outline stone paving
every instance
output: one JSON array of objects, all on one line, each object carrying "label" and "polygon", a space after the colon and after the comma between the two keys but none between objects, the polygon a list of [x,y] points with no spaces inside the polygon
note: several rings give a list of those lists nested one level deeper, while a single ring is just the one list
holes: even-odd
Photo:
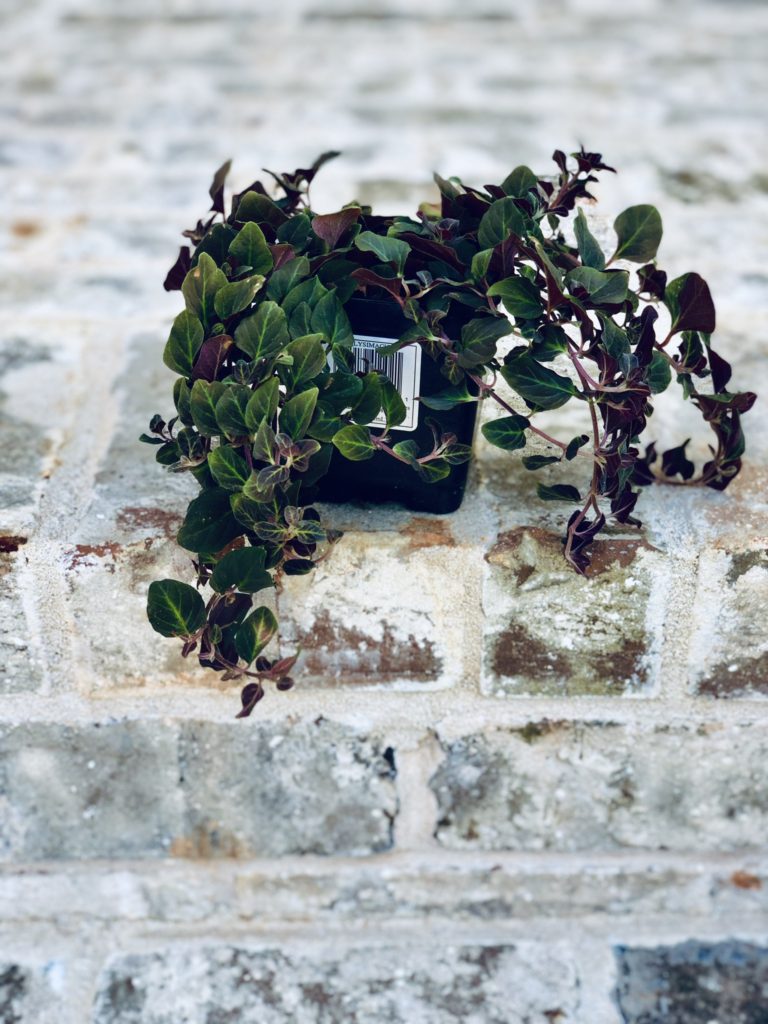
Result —
[{"label": "stone paving", "polygon": [[[483,185],[522,162],[546,170],[553,149],[597,148],[621,172],[600,183],[596,231],[631,203],[655,202],[665,221],[660,260],[673,276],[695,268],[709,281],[718,309],[718,342],[740,385],[768,394],[768,5],[746,0],[559,0],[516,6],[505,0],[379,0],[232,0],[225,8],[211,0],[6,0],[0,9],[0,432],[0,1024],[247,1024],[405,1024],[764,1024],[768,962],[765,697],[768,693],[768,437],[758,408],[747,420],[748,455],[742,475],[725,494],[654,490],[641,496],[644,535],[613,531],[589,581],[572,578],[556,558],[562,511],[533,502],[533,473],[480,442],[462,510],[443,519],[386,508],[328,507],[327,517],[347,534],[321,570],[286,587],[279,599],[286,645],[303,642],[305,670],[295,692],[271,695],[247,723],[232,720],[237,693],[180,660],[175,645],[150,632],[143,609],[150,580],[185,573],[186,557],[172,542],[190,491],[185,479],[164,476],[135,439],[152,413],[170,409],[170,376],[159,359],[179,297],[161,288],[184,229],[203,213],[212,171],[231,156],[233,187],[339,149],[312,189],[315,208],[329,211],[356,197],[384,212],[408,211],[433,194],[432,170]],[[705,455],[706,434],[689,411],[663,396],[652,421],[661,442],[692,436],[695,455]],[[618,610],[610,633],[594,609]]]}]

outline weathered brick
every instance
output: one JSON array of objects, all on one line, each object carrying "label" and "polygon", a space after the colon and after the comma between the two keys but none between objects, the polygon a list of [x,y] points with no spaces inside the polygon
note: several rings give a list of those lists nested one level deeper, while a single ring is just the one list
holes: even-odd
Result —
[{"label": "weathered brick", "polygon": [[311,955],[286,949],[256,949],[223,945],[191,950],[169,950],[118,958],[103,972],[96,1000],[92,1024],[161,1024],[170,1019],[194,1023],[254,1018],[265,1024],[362,1024],[380,1020],[398,1024],[446,1024],[454,1021],[470,1024],[525,1024],[532,1021],[574,1020],[580,1002],[579,980],[571,958],[554,943],[545,946],[528,943],[492,945],[357,946],[341,955],[332,945]]},{"label": "weathered brick", "polygon": [[625,848],[691,851],[761,849],[768,825],[767,772],[768,732],[759,726],[685,726],[631,727],[605,721],[589,723],[544,722],[515,729],[472,735],[444,743],[445,758],[430,782],[440,808],[436,836],[443,845],[454,848],[540,850],[607,850]]},{"label": "weathered brick", "polygon": [[478,549],[457,544],[446,518],[413,517],[398,535],[391,532],[364,533],[351,531],[334,547],[332,554],[307,576],[287,578],[278,600],[281,620],[281,636],[287,649],[302,646],[302,676],[315,684],[344,684],[429,689],[454,685],[476,671],[473,661],[472,628],[477,620],[481,563]]},{"label": "weathered brick", "polygon": [[562,695],[647,693],[653,691],[662,632],[657,628],[665,576],[664,558],[645,541],[634,538],[604,540],[596,545],[587,579],[577,576],[563,559],[560,535],[535,528],[517,528],[501,535],[486,557],[487,567],[483,593],[484,621],[484,651],[483,692],[494,696],[528,694]]},{"label": "weathered brick", "polygon": [[70,859],[108,857],[154,857],[166,855],[173,836],[183,829],[183,796],[178,784],[177,729],[153,723],[110,722],[85,726],[61,726],[36,723],[3,730],[0,758],[0,791],[4,808],[0,830],[0,854],[4,860]]},{"label": "weathered brick", "polygon": [[58,990],[62,972],[62,965],[56,958],[44,965],[24,963],[15,957],[0,962],[0,1023],[5,1024],[25,1024],[29,1021],[35,1024],[55,1024],[65,1021],[69,1024],[70,1018],[67,1012],[61,1014],[61,994]]},{"label": "weathered brick", "polygon": [[768,1016],[768,948],[737,941],[710,943],[689,941],[675,946],[651,948],[619,947],[616,952],[620,977],[616,992],[617,1001],[625,1024],[652,1024],[662,1021],[666,1024],[716,1024],[764,1024]]},{"label": "weathered brick", "polygon": [[695,607],[695,628],[691,643],[690,676],[693,691],[703,696],[731,698],[736,697],[768,696],[768,634],[765,627],[768,604],[768,539],[763,546],[717,552],[702,556]]},{"label": "weathered brick", "polygon": [[0,535],[27,535],[31,528],[37,507],[43,474],[58,431],[54,421],[55,413],[63,413],[68,420],[68,411],[57,388],[62,374],[67,371],[67,343],[55,345],[47,329],[32,331],[14,331],[5,337],[0,345],[0,433],[2,440],[0,447]]},{"label": "weathered brick", "polygon": [[174,839],[170,852],[193,857],[263,855],[279,856],[287,853],[358,854],[386,850],[392,845],[392,825],[396,812],[394,755],[377,741],[320,718],[313,723],[261,725],[243,729],[235,726],[201,723],[182,726],[180,756],[182,783],[188,799],[185,831]]},{"label": "weathered brick", "polygon": [[300,725],[186,723],[182,727],[160,722],[112,722],[82,726],[29,725],[5,729],[0,756],[0,790],[5,811],[0,830],[0,856],[6,861],[52,859],[156,857],[208,858],[309,853],[365,854],[389,848],[396,809],[393,757],[378,741],[323,719]]},{"label": "weathered brick", "polygon": [[0,538],[0,693],[13,693],[34,690],[40,686],[44,677],[41,661],[32,640],[32,627],[28,619],[23,600],[24,586],[20,574],[25,556],[23,549],[28,539],[20,535],[7,534]]}]

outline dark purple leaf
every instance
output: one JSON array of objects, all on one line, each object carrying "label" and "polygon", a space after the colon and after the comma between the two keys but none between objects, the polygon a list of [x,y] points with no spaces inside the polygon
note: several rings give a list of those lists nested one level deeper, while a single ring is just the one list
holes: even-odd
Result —
[{"label": "dark purple leaf", "polygon": [[227,160],[216,172],[209,190],[209,194],[212,200],[211,210],[218,213],[224,214],[224,206],[223,197],[225,181],[231,167],[231,160]]},{"label": "dark purple leaf", "polygon": [[181,246],[176,261],[167,274],[163,286],[166,291],[180,290],[182,284],[191,266],[191,255],[189,246]]}]

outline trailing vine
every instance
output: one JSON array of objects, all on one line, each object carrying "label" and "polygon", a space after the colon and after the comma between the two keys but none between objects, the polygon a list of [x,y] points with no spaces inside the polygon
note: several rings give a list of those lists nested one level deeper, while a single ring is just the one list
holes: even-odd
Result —
[{"label": "trailing vine", "polygon": [[[147,614],[155,631],[182,639],[182,653],[242,684],[240,716],[248,716],[270,683],[287,690],[297,655],[272,660],[263,653],[278,631],[274,613],[254,596],[279,584],[283,575],[310,573],[340,536],[324,527],[311,501],[335,449],[351,461],[367,460],[379,452],[410,467],[426,482],[438,481],[471,456],[470,447],[436,429],[430,450],[391,435],[407,412],[395,386],[380,372],[354,372],[353,333],[344,305],[356,294],[396,303],[410,326],[385,354],[415,342],[439,365],[446,388],[420,402],[433,410],[491,401],[502,414],[481,427],[486,440],[505,451],[523,450],[533,434],[551,451],[522,456],[525,468],[534,472],[564,461],[585,463],[584,491],[569,484],[538,484],[538,496],[574,506],[564,528],[563,556],[579,574],[589,569],[591,545],[609,520],[640,526],[634,512],[640,488],[655,481],[724,489],[739,471],[745,445],[740,420],[756,399],[751,392],[728,391],[732,368],[711,346],[716,314],[708,285],[695,271],[670,280],[654,261],[662,235],[661,217],[652,205],[631,206],[615,219],[615,250],[604,254],[576,201],[593,199],[588,190],[598,171],[612,171],[598,154],[579,151],[571,159],[555,151],[556,174],[544,177],[517,166],[502,183],[479,189],[436,176],[441,202],[422,204],[416,217],[382,216],[355,202],[332,214],[314,214],[308,193],[316,172],[337,153],[325,153],[309,168],[274,175],[272,194],[259,180],[232,199],[228,214],[223,200],[228,163],[214,175],[210,216],[190,230],[164,287],[181,290],[186,307],[175,319],[162,358],[178,376],[172,393],[177,414],[167,422],[156,414],[140,440],[157,447],[156,460],[174,472],[191,472],[200,487],[179,530],[178,543],[192,553],[197,586],[166,579],[150,585]],[[653,444],[640,448],[654,396],[666,390],[673,378],[715,434],[710,457],[698,470],[681,444],[658,455]],[[540,427],[539,414],[573,401],[585,404],[589,432],[559,439]],[[465,322],[457,338],[445,330],[445,317],[458,307]],[[573,244],[562,231],[573,212]],[[381,414],[385,427],[369,426]]]}]

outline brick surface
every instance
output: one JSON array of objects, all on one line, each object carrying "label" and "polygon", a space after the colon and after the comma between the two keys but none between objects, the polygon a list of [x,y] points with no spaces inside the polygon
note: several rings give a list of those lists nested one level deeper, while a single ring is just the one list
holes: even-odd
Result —
[{"label": "brick surface", "polygon": [[625,1024],[648,1024],[662,1020],[667,1024],[691,1024],[695,1022],[723,1021],[729,1024],[762,1024],[766,1019],[766,991],[768,987],[768,948],[742,942],[703,943],[687,942],[677,946],[656,948],[619,948],[617,952],[620,980],[617,989],[617,999]]},{"label": "brick surface", "polygon": [[662,600],[667,566],[647,542],[631,538],[605,541],[598,547],[586,581],[574,575],[562,558],[561,536],[538,529],[517,529],[502,534],[486,556],[487,568],[483,594],[484,620],[484,656],[483,691],[492,696],[526,694],[566,695],[644,693],[655,689],[661,632],[654,627],[663,619]]},{"label": "brick surface", "polygon": [[386,849],[391,844],[391,828],[396,809],[392,778],[395,770],[377,742],[323,720],[311,725],[260,727],[244,730],[235,725],[188,724],[180,728],[165,723],[115,722],[79,727],[32,725],[3,730],[0,783],[4,812],[0,835],[0,850],[5,861],[118,857],[220,857],[314,853],[358,854]]},{"label": "brick surface", "polygon": [[587,724],[542,721],[519,729],[464,737],[444,744],[445,758],[430,782],[440,808],[436,836],[443,845],[456,849],[583,850],[632,848],[667,850],[750,850],[763,846],[767,821],[764,760],[768,747],[768,735],[762,727],[682,727],[630,728],[606,721]]},{"label": "brick surface", "polygon": [[704,696],[727,698],[743,696],[768,696],[768,633],[765,626],[765,613],[768,606],[768,539],[764,546],[736,550],[715,552],[713,556],[703,558],[696,598],[696,627],[692,641],[690,674],[693,691]]},{"label": "brick surface", "polygon": [[328,558],[309,576],[287,578],[279,602],[282,639],[287,650],[298,644],[303,650],[303,676],[308,682],[416,689],[451,686],[477,673],[471,624],[476,620],[479,597],[480,562],[476,548],[458,544],[446,517],[412,517],[400,533],[346,533]]},{"label": "brick surface", "polygon": [[265,1024],[363,1024],[385,1020],[394,1024],[443,1024],[454,1021],[470,1024],[517,1024],[550,1019],[573,1020],[580,1002],[577,972],[560,949],[533,945],[453,946],[444,943],[423,947],[354,948],[342,958],[303,955],[283,949],[255,950],[227,945],[191,951],[167,951],[118,959],[101,978],[92,1024],[161,1024],[173,1018],[195,1024],[254,1015]]}]

